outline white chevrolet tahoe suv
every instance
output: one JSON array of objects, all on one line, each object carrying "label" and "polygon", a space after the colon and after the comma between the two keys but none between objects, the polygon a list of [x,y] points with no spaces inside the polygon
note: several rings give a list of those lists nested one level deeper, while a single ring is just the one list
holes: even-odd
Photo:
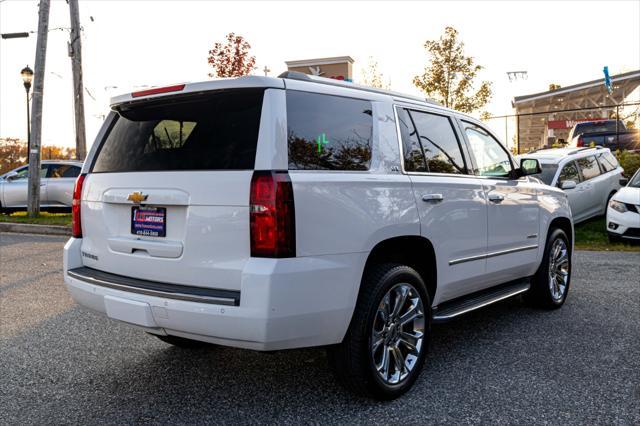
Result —
[{"label": "white chevrolet tahoe suv", "polygon": [[117,97],[77,180],[73,204],[73,235],[64,249],[64,278],[69,291],[78,304],[137,327],[175,345],[188,346],[203,342],[264,351],[327,345],[330,362],[338,378],[354,391],[381,399],[395,398],[410,389],[424,365],[432,322],[444,321],[520,293],[540,307],[557,308],[565,302],[570,282],[574,230],[566,194],[528,175],[541,172],[537,160],[527,160],[519,165],[486,126],[470,117],[419,98],[291,72],[277,78],[245,77],[151,89]]}]

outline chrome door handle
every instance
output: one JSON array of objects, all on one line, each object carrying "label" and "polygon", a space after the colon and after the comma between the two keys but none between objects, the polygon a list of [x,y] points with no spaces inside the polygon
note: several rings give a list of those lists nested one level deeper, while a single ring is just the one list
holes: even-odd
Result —
[{"label": "chrome door handle", "polygon": [[431,194],[424,194],[422,197],[422,201],[427,202],[440,202],[444,200],[443,194],[435,193]]},{"label": "chrome door handle", "polygon": [[504,195],[496,193],[490,193],[488,196],[489,201],[496,203],[499,203],[503,201],[505,197],[504,196]]}]

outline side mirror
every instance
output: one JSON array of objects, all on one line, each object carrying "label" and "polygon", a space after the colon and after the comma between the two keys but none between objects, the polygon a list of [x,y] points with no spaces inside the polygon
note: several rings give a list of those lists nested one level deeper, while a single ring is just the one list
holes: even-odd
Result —
[{"label": "side mirror", "polygon": [[576,188],[577,184],[575,181],[571,180],[566,180],[562,182],[560,188],[563,190],[573,189]]},{"label": "side mirror", "polygon": [[536,159],[522,159],[520,162],[520,175],[522,176],[533,175],[541,173],[542,171],[539,161]]},{"label": "side mirror", "polygon": [[620,178],[619,180],[619,184],[622,186],[626,186],[628,183],[628,179],[626,178]]}]

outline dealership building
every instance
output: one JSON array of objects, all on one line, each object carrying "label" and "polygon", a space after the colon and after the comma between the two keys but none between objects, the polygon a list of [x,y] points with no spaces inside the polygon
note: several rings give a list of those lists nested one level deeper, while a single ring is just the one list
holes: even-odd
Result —
[{"label": "dealership building", "polygon": [[285,61],[288,71],[294,71],[316,76],[348,81],[353,81],[353,66],[354,60],[349,56],[341,56],[337,57],[321,58],[303,60]]},{"label": "dealership building", "polygon": [[576,122],[615,118],[617,111],[620,116],[625,108],[635,109],[636,116],[640,102],[640,95],[637,89],[640,84],[640,70],[611,76],[612,94],[608,93],[603,78],[539,93],[515,97],[512,103],[516,116],[516,132],[517,136],[516,145],[519,152],[525,152],[559,143],[567,142],[569,132]]}]

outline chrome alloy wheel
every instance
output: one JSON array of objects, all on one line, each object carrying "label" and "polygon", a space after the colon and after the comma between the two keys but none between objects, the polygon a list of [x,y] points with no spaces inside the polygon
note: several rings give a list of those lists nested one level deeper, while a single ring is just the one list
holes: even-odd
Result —
[{"label": "chrome alloy wheel", "polygon": [[569,277],[569,255],[566,243],[563,239],[559,238],[554,241],[549,254],[549,268],[548,272],[549,278],[549,288],[554,302],[560,302],[566,293]]},{"label": "chrome alloy wheel", "polygon": [[375,316],[370,344],[370,349],[376,371],[381,379],[388,384],[397,384],[408,376],[415,366],[422,350],[425,327],[424,309],[422,299],[418,291],[409,283],[399,283],[390,289],[381,300]]}]

